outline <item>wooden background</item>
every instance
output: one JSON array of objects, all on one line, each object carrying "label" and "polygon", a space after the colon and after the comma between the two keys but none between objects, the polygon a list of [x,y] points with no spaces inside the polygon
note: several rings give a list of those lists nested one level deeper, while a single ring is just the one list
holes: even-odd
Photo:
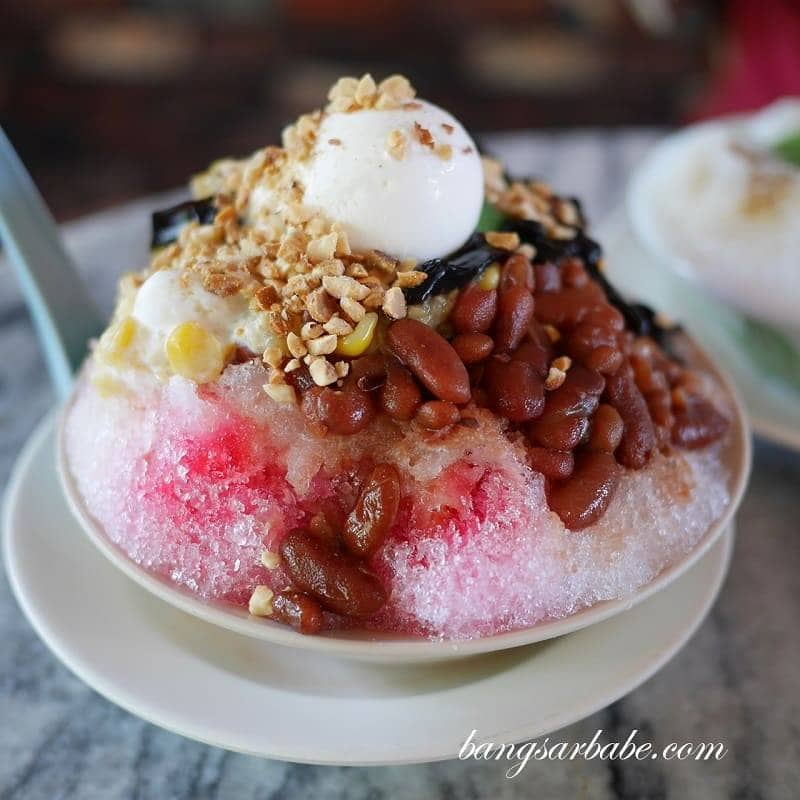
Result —
[{"label": "wooden background", "polygon": [[259,0],[73,0],[6,0],[0,31],[0,119],[60,220],[139,195],[176,185],[219,155],[245,154],[277,138],[279,129],[299,112],[320,105],[326,88],[339,75],[372,71],[377,78],[398,70],[410,76],[423,96],[452,110],[472,131],[637,124],[672,124],[682,119],[708,80],[722,15],[718,3],[657,0],[561,0],[554,2],[507,0],[383,0],[299,0],[290,3]]}]

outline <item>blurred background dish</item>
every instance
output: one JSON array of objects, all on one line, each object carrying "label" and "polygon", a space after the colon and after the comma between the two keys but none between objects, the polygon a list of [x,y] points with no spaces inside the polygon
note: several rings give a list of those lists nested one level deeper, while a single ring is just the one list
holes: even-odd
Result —
[{"label": "blurred background dish", "polygon": [[[781,328],[800,343],[800,228],[796,225],[800,214],[800,99],[786,97],[752,114],[729,116],[687,128],[666,138],[649,154],[633,178],[628,200],[628,209],[635,232],[646,247],[663,265],[697,281],[709,292],[745,314]],[[800,386],[800,369],[795,377]]]}]

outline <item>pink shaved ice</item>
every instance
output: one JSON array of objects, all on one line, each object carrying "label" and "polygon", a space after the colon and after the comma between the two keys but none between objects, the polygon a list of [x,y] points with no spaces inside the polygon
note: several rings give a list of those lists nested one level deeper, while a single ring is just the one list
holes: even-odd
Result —
[{"label": "pink shaved ice", "polygon": [[404,476],[403,500],[392,530],[371,564],[390,590],[390,601],[368,625],[377,629],[454,638],[480,637],[567,615],[599,601],[628,595],[690,550],[730,501],[718,447],[657,457],[641,472],[627,471],[607,513],[594,526],[571,533],[547,507],[542,476],[526,466],[523,445],[507,435],[500,420],[481,411],[478,428],[461,427],[440,441],[382,418],[358,436],[318,439],[306,431],[298,408],[274,403],[263,393],[264,370],[248,364],[228,368],[217,384],[200,387],[178,377],[128,393],[102,398],[85,379],[68,413],[65,444],[69,465],[86,506],[111,539],[138,564],[204,598],[244,605],[258,583],[280,590],[288,583],[283,569],[268,570],[260,564],[263,550],[276,551],[283,535],[321,509],[335,518],[352,508],[366,472],[377,462],[393,462]]}]

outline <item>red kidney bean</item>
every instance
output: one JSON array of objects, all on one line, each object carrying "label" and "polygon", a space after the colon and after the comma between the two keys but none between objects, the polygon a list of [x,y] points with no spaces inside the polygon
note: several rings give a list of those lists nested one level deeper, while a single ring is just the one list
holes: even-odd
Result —
[{"label": "red kidney bean", "polygon": [[485,334],[477,333],[464,333],[456,336],[451,343],[459,357],[465,364],[472,364],[485,360],[491,353],[494,347],[494,342],[491,337]]},{"label": "red kidney bean", "polygon": [[544,387],[543,382],[533,365],[525,361],[513,360],[505,360],[495,357],[487,361],[484,372],[483,385],[486,390],[491,408],[498,414],[507,418],[513,422],[524,422],[539,416],[544,408]]},{"label": "red kidney bean", "polygon": [[551,262],[540,263],[534,265],[535,287],[537,295],[544,292],[556,292],[561,290],[562,286],[561,272],[558,266]]},{"label": "red kidney bean", "polygon": [[548,292],[537,294],[537,305],[536,309],[537,319],[542,323],[551,324],[560,329],[573,327],[585,318],[592,306],[606,303],[603,292],[596,282],[591,282],[582,288],[565,288],[556,292]]},{"label": "red kidney bean", "polygon": [[527,336],[528,340],[537,344],[551,352],[553,344],[546,330],[535,318],[528,327]]},{"label": "red kidney bean", "polygon": [[422,401],[421,392],[419,387],[411,373],[401,364],[393,358],[386,363],[386,379],[380,394],[380,406],[385,413],[394,419],[404,421],[412,419]]},{"label": "red kidney bean", "polygon": [[615,373],[622,365],[624,361],[624,357],[622,353],[613,346],[600,345],[592,351],[584,360],[584,364],[588,367],[602,374],[607,375]]},{"label": "red kidney bean", "polygon": [[727,430],[730,424],[728,419],[724,416],[708,401],[703,398],[694,397],[689,399],[685,408],[676,411],[672,431],[672,442],[677,446],[689,449],[701,448],[721,438]]},{"label": "red kidney bean", "polygon": [[588,418],[596,411],[605,382],[601,375],[579,364],[573,364],[568,371],[564,382],[559,388],[547,393],[544,411],[541,417],[527,426],[527,435],[533,444],[552,449],[568,451],[575,448],[587,435],[589,426]]},{"label": "red kidney bean", "polygon": [[683,380],[686,374],[691,372],[691,370],[684,369],[681,365],[673,361],[669,360],[656,344],[653,343],[652,361],[654,368],[663,373],[670,387]]},{"label": "red kidney bean", "polygon": [[668,389],[651,393],[646,396],[646,400],[651,417],[656,425],[667,425],[671,427],[673,418],[672,413],[671,395]]},{"label": "red kidney bean", "polygon": [[587,416],[571,416],[547,417],[546,412],[542,417],[530,423],[527,428],[527,434],[530,441],[535,445],[555,450],[570,451],[577,447],[586,436],[589,429],[589,420]]},{"label": "red kidney bean", "polygon": [[668,386],[668,382],[665,374],[655,367],[651,360],[643,356],[632,353],[629,359],[634,375],[634,379],[641,392],[646,396],[653,393],[667,390]]},{"label": "red kidney bean", "polygon": [[609,404],[601,403],[591,419],[590,436],[586,446],[588,450],[613,453],[619,445],[623,434],[624,424],[621,417],[615,408]]},{"label": "red kidney bean", "polygon": [[598,347],[605,346],[617,349],[617,333],[609,329],[588,323],[584,321],[578,324],[567,336],[565,346],[566,353],[574,359],[584,362]]},{"label": "red kidney bean", "polygon": [[618,341],[620,349],[627,358],[631,353],[631,348],[634,341],[634,335],[631,331],[625,330],[620,332]]},{"label": "red kidney bean", "polygon": [[348,551],[361,558],[368,558],[380,547],[389,531],[397,514],[401,497],[401,479],[398,470],[391,464],[379,464],[372,471],[361,491],[354,508],[346,519],[342,533],[342,540]]},{"label": "red kidney bean", "polygon": [[465,367],[450,343],[434,330],[421,322],[411,319],[404,319],[394,322],[387,330],[387,341],[392,351],[412,372],[423,385],[439,399],[459,404],[468,402],[471,395],[468,375]]},{"label": "red kidney bean", "polygon": [[572,452],[553,450],[541,447],[528,447],[526,451],[529,465],[535,470],[552,480],[564,480],[572,474],[574,467],[574,457]]},{"label": "red kidney bean", "polygon": [[293,583],[301,590],[312,595],[327,609],[339,614],[356,617],[367,617],[379,610],[386,600],[386,594],[378,577],[369,571],[356,559],[335,549],[301,529],[295,529],[285,536],[279,548],[282,561]]},{"label": "red kidney bean", "polygon": [[618,333],[623,331],[625,327],[625,321],[621,312],[616,308],[605,301],[588,309],[583,318],[583,322],[587,324],[614,331]]},{"label": "red kidney bean", "polygon": [[277,594],[273,597],[272,604],[273,613],[272,618],[279,622],[289,625],[302,634],[313,634],[319,632],[323,623],[323,612],[320,603],[312,597],[301,592],[285,591]]},{"label": "red kidney bean", "polygon": [[497,312],[494,327],[495,348],[497,352],[510,352],[516,349],[522,340],[533,317],[534,311],[534,298],[528,289],[523,286],[513,286],[500,292],[498,299]]},{"label": "red kidney bean", "polygon": [[476,407],[483,408],[488,408],[489,405],[488,394],[483,386],[476,386],[473,390],[473,396],[472,401]]},{"label": "red kidney bean", "polygon": [[483,290],[476,284],[469,284],[459,292],[448,319],[458,333],[485,333],[491,328],[497,310],[498,294],[496,289]]},{"label": "red kidney bean", "polygon": [[315,386],[304,393],[302,401],[302,409],[311,424],[312,430],[321,435],[328,433],[340,435],[351,435],[365,429],[375,416],[375,411],[370,395],[354,386],[341,391]]},{"label": "red kidney bean", "polygon": [[361,391],[369,392],[381,387],[386,379],[386,357],[379,353],[372,353],[356,359],[351,362],[350,371],[347,377],[347,384],[355,383]]},{"label": "red kidney bean", "polygon": [[570,287],[579,288],[585,286],[590,280],[588,273],[580,260],[575,258],[569,258],[564,261],[561,266],[562,280],[564,284]]},{"label": "red kidney bean", "polygon": [[423,403],[418,410],[415,419],[422,427],[431,430],[440,430],[453,425],[460,420],[460,413],[458,408],[450,402],[433,400]]},{"label": "red kidney bean", "polygon": [[611,454],[603,452],[586,452],[580,454],[576,459],[575,467],[571,477],[564,481],[553,485],[548,492],[548,501],[551,509],[557,514],[568,529],[575,531],[583,529],[598,520],[607,509],[616,490],[623,471]]},{"label": "red kidney bean", "polygon": [[606,394],[609,402],[619,413],[625,425],[621,441],[616,453],[617,458],[624,466],[636,469],[642,468],[649,460],[656,446],[655,429],[645,399],[634,381],[632,369],[626,366],[606,379]]},{"label": "red kidney bean", "polygon": [[523,287],[529,292],[533,291],[535,284],[534,272],[533,267],[529,259],[521,253],[513,253],[506,261],[503,267],[501,274],[499,287],[500,293],[514,287]]},{"label": "red kidney bean", "polygon": [[552,351],[531,340],[522,343],[514,352],[511,356],[512,360],[524,361],[530,363],[534,368],[540,377],[544,378],[548,375],[551,359]]},{"label": "red kidney bean", "polygon": [[544,417],[573,416],[590,416],[596,409],[605,386],[605,379],[598,373],[579,364],[573,364],[568,370],[564,383],[557,389],[548,393]]},{"label": "red kidney bean", "polygon": [[473,401],[475,401],[475,392],[479,389],[478,385],[482,379],[484,368],[483,363],[474,363],[476,364],[467,365],[467,369],[473,392]]}]

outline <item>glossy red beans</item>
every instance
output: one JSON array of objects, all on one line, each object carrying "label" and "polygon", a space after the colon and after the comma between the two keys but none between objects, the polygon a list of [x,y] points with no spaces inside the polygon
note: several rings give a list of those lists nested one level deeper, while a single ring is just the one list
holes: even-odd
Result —
[{"label": "glossy red beans", "polygon": [[542,413],[545,404],[543,381],[533,365],[526,361],[506,360],[498,357],[494,357],[487,362],[484,372],[483,385],[487,393],[490,406],[498,414],[514,422],[524,422],[534,419]]},{"label": "glossy red beans", "polygon": [[430,327],[416,320],[410,319],[403,319],[394,323],[388,328],[387,337],[388,344],[394,354],[416,377],[438,399],[460,404],[468,402],[471,394],[468,374],[464,365],[450,343]]},{"label": "glossy red beans", "polygon": [[391,464],[379,464],[372,471],[361,491],[355,506],[347,518],[342,533],[342,541],[349,551],[360,558],[368,558],[378,549],[383,542],[393,523],[398,510],[401,497],[401,481],[399,471]]},{"label": "glossy red beans", "polygon": [[460,291],[450,315],[449,320],[458,333],[486,333],[492,326],[497,308],[498,294],[496,289],[483,290],[476,284],[470,284]]},{"label": "glossy red beans", "polygon": [[617,488],[623,470],[611,454],[603,452],[586,452],[577,457],[574,470],[570,478],[553,486],[548,493],[548,501],[551,509],[557,513],[567,528],[574,531],[580,530],[597,521],[607,509]]},{"label": "glossy red beans", "polygon": [[379,610],[386,600],[386,594],[379,579],[365,568],[358,560],[337,550],[302,529],[297,529],[287,534],[280,545],[281,559],[293,583],[301,590],[313,596],[328,610],[343,615],[357,617],[369,616]]}]

